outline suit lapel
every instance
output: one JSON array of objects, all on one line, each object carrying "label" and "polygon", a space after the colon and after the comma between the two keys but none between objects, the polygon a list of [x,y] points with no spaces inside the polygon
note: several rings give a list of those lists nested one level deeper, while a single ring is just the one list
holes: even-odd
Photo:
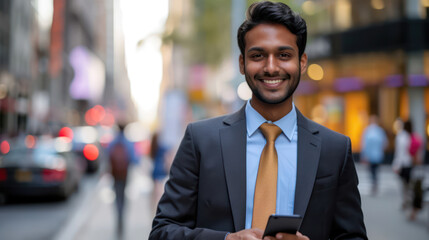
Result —
[{"label": "suit lapel", "polygon": [[226,118],[224,122],[227,126],[224,128],[220,129],[220,137],[222,149],[223,161],[225,172],[229,198],[230,202],[235,229],[237,231],[241,230],[245,228],[246,195],[246,134],[247,130],[246,129],[245,112],[243,107],[240,111]]},{"label": "suit lapel", "polygon": [[317,135],[318,131],[311,122],[307,119],[297,110],[298,138],[297,170],[297,175],[295,199],[294,213],[304,217],[307,207],[313,188],[319,162],[321,144],[321,140]]}]

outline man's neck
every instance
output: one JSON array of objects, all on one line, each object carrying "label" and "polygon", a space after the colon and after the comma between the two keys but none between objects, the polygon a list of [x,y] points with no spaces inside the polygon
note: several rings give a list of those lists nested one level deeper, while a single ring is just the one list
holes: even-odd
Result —
[{"label": "man's neck", "polygon": [[251,106],[260,114],[267,120],[274,122],[279,120],[288,114],[292,109],[292,98],[290,98],[281,103],[277,104],[270,104],[262,102],[255,98],[252,98],[250,102]]}]

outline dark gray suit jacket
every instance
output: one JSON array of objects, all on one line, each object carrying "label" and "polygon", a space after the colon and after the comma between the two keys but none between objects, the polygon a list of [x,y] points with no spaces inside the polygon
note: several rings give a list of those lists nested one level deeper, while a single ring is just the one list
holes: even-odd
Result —
[{"label": "dark gray suit jacket", "polygon": [[[233,114],[189,124],[186,131],[171,168],[170,177],[166,185],[164,194],[159,203],[149,239],[214,239],[223,240],[227,232],[236,232],[245,228],[246,184],[246,123],[244,108]],[[351,153],[351,144],[349,138],[326,128],[307,119],[297,109],[298,143],[297,175],[294,213],[304,216],[300,231],[312,240],[343,239],[367,239],[361,208],[360,196],[357,187],[358,181]]]}]

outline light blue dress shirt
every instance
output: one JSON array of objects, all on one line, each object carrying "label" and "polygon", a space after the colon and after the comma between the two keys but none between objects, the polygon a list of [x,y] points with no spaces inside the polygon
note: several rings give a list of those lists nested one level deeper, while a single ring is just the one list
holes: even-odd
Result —
[{"label": "light blue dress shirt", "polygon": [[[278,156],[278,178],[277,189],[276,214],[287,215],[293,215],[296,182],[297,162],[297,116],[294,104],[292,104],[292,109],[285,117],[273,123],[282,129],[282,133],[276,140],[275,145]],[[259,164],[259,159],[266,142],[265,138],[259,128],[261,124],[268,121],[255,110],[248,100],[245,110],[246,115],[247,135],[246,164],[246,172],[247,176],[246,189],[246,213],[245,228],[250,230],[252,222],[253,207],[255,187]]]}]

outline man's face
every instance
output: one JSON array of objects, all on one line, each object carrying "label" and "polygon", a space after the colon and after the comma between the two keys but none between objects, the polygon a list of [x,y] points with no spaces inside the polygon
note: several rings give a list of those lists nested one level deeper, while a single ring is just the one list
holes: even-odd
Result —
[{"label": "man's face", "polygon": [[253,94],[252,101],[256,100],[266,104],[278,104],[290,99],[298,85],[301,74],[305,72],[307,61],[307,57],[305,53],[299,60],[299,54],[298,47],[296,43],[296,35],[292,34],[286,27],[278,24],[259,24],[251,30],[245,36],[245,47],[244,56],[240,55],[240,72],[245,75],[246,81],[251,89]]}]

